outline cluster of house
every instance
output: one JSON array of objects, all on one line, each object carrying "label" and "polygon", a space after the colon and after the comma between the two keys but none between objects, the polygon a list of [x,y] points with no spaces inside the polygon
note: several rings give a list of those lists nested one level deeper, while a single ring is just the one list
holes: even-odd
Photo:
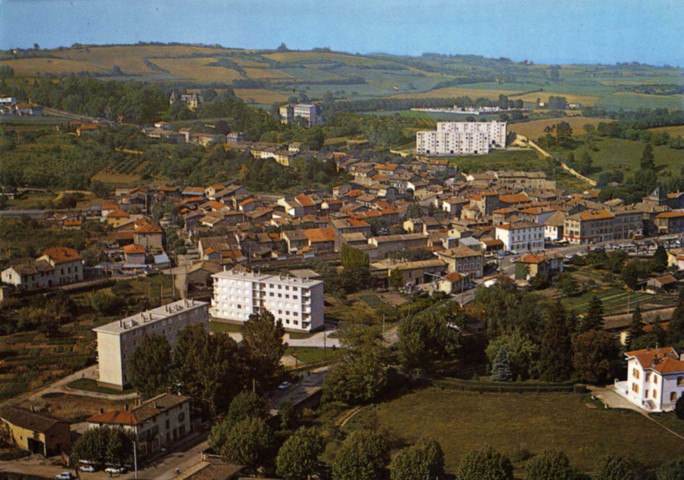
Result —
[{"label": "cluster of house", "polygon": [[4,94],[0,94],[0,115],[36,116],[41,116],[43,113],[43,107],[30,102],[26,103],[19,103],[15,97]]},{"label": "cluster of house", "polygon": [[174,130],[169,122],[159,121],[150,126],[141,127],[141,132],[148,137],[166,141],[171,143],[180,144],[190,143],[200,145],[206,147],[217,144],[224,144],[229,140],[236,141],[245,137],[238,133],[225,135],[221,134],[195,132],[191,127],[184,127]]}]

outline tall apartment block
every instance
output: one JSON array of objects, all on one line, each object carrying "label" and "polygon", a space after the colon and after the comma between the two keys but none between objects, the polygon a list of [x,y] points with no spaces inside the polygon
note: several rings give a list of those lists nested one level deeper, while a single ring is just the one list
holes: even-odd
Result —
[{"label": "tall apartment block", "polygon": [[319,124],[321,120],[318,106],[311,104],[296,104],[294,105],[284,105],[279,108],[279,112],[281,119],[281,123],[286,124],[293,124],[298,116],[306,121],[308,126],[312,127]]},{"label": "tall apartment block", "polygon": [[164,336],[174,348],[177,334],[186,327],[197,324],[202,324],[208,331],[209,313],[209,303],[192,300],[181,300],[104,325],[93,330],[97,335],[97,342],[99,370],[98,384],[113,388],[122,389],[130,383],[129,370],[129,364],[133,353],[142,344],[144,337],[153,334]]},{"label": "tall apartment block", "polygon": [[418,154],[433,155],[454,155],[487,154],[492,147],[506,147],[506,122],[491,121],[489,122],[437,122],[437,131],[417,131],[416,136],[416,150]]},{"label": "tall apartment block", "polygon": [[322,327],[324,323],[323,299],[324,285],[323,281],[282,275],[263,274],[241,269],[234,269],[213,274],[214,286],[211,313],[213,317],[239,323],[245,323],[251,314],[269,311],[288,330],[312,331]]}]

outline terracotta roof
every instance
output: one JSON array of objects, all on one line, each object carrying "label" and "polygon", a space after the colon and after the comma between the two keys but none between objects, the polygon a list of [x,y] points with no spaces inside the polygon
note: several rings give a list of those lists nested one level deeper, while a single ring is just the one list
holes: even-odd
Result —
[{"label": "terracotta roof", "polygon": [[307,195],[296,195],[295,198],[299,204],[300,203],[303,207],[315,206],[315,202]]},{"label": "terracotta roof", "polygon": [[541,263],[547,259],[543,255],[527,254],[522,256],[515,260],[515,263],[537,264]]},{"label": "terracotta roof", "polygon": [[613,214],[606,210],[586,210],[577,214],[581,220],[586,221],[591,220],[610,219],[615,218]]},{"label": "terracotta roof", "polygon": [[130,216],[129,213],[120,209],[116,209],[107,215],[107,218],[127,218]]},{"label": "terracotta roof", "polygon": [[671,347],[665,347],[663,348],[657,348],[653,349],[649,348],[625,353],[628,359],[635,358],[644,369],[651,369],[660,373],[684,372],[684,361],[679,360],[677,352]]},{"label": "terracotta roof", "polygon": [[447,280],[453,283],[460,281],[460,280],[465,277],[458,272],[453,272],[443,277]]},{"label": "terracotta roof", "polygon": [[684,217],[684,211],[680,212],[664,212],[657,215],[656,214],[656,218],[680,218]]},{"label": "terracotta roof", "polygon": [[70,248],[66,247],[61,247],[51,247],[45,250],[42,254],[43,256],[47,256],[56,264],[67,262],[78,261],[82,259],[80,255],[74,250]]},{"label": "terracotta roof", "polygon": [[326,242],[334,241],[336,237],[335,231],[328,227],[323,228],[307,229],[303,232],[311,243]]},{"label": "terracotta roof", "polygon": [[145,252],[145,247],[141,245],[135,244],[131,244],[129,245],[125,245],[123,249],[124,253],[129,254],[144,254]]},{"label": "terracotta roof", "polygon": [[162,233],[162,229],[159,227],[146,222],[142,222],[135,225],[135,233],[150,234],[158,233]]},{"label": "terracotta roof", "polygon": [[124,425],[135,425],[140,424],[182,403],[190,400],[190,398],[184,396],[168,394],[162,394],[147,401],[141,405],[129,411],[125,410],[117,410],[108,412],[90,417],[86,421],[90,423],[94,423]]},{"label": "terracotta roof", "polygon": [[481,256],[484,254],[480,251],[476,250],[460,245],[458,247],[452,248],[440,253],[440,255],[450,258],[461,258],[477,256]]},{"label": "terracotta roof", "polygon": [[502,203],[507,203],[511,204],[518,203],[527,203],[531,201],[529,197],[525,194],[511,194],[507,195],[503,195],[499,196],[499,201]]}]

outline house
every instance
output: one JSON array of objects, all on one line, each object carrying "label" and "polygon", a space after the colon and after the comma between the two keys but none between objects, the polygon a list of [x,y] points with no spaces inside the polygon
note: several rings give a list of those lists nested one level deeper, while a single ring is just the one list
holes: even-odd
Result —
[{"label": "house", "polygon": [[146,261],[146,251],[144,246],[133,243],[135,244],[126,245],[123,249],[124,253],[125,263],[129,265],[145,265]]},{"label": "house", "polygon": [[137,445],[137,452],[143,457],[148,456],[182,439],[191,432],[190,406],[191,398],[184,396],[165,393],[156,396],[129,410],[127,406],[122,410],[115,410],[98,414],[85,419],[90,428],[105,427],[122,429],[134,435]]},{"label": "house", "polygon": [[299,230],[290,230],[282,232],[282,238],[285,242],[287,246],[288,253],[295,253],[305,247],[309,245],[309,241],[307,235],[303,231]]},{"label": "house", "polygon": [[371,264],[372,270],[387,270],[387,278],[394,272],[400,272],[404,285],[411,285],[415,286],[435,282],[447,269],[447,265],[441,259],[429,259],[427,260],[413,261],[397,263],[391,263],[386,261]]},{"label": "house", "polygon": [[151,223],[143,219],[142,219],[135,222],[134,233],[134,243],[149,249],[162,249],[163,236],[162,229],[158,226]]},{"label": "house", "polygon": [[649,279],[647,282],[647,292],[654,294],[676,291],[678,282],[674,276],[668,274],[663,276],[655,278]]},{"label": "house", "polygon": [[71,435],[69,423],[45,414],[18,407],[6,407],[0,411],[0,427],[5,426],[8,431],[11,444],[23,450],[46,457],[70,452],[71,440]]},{"label": "house", "polygon": [[628,375],[626,381],[616,381],[614,387],[616,392],[640,408],[649,412],[663,412],[673,410],[677,401],[684,393],[684,361],[672,347],[663,347],[659,348],[649,348],[625,353]]},{"label": "house", "polygon": [[307,229],[303,231],[308,240],[309,251],[320,253],[326,252],[329,253],[333,253],[335,249],[335,244],[337,236],[334,230],[328,227],[321,228]]},{"label": "house", "polygon": [[470,288],[472,284],[469,275],[456,272],[451,272],[438,280],[438,290],[448,295],[460,293]]},{"label": "house", "polygon": [[537,224],[529,222],[514,222],[500,225],[496,227],[495,234],[496,238],[502,241],[504,245],[504,250],[509,251],[536,251],[544,249],[544,225]]},{"label": "house", "polygon": [[2,271],[0,278],[3,282],[24,290],[46,288],[78,282],[83,280],[83,265],[81,256],[73,249],[66,247],[50,247],[44,251],[42,255],[34,261],[13,265]]},{"label": "house", "polygon": [[448,272],[457,272],[463,274],[470,274],[476,278],[481,278],[483,275],[484,259],[484,255],[482,251],[475,250],[461,245],[454,248],[449,249],[442,252],[437,252],[437,256],[448,265]]},{"label": "house", "polygon": [[387,253],[395,251],[399,251],[407,249],[411,249],[426,248],[428,237],[420,233],[415,233],[411,234],[385,235],[370,237],[368,240],[368,244],[378,248],[378,256],[382,257]]},{"label": "house", "polygon": [[551,254],[547,255],[529,253],[518,258],[514,261],[515,265],[515,279],[529,280],[534,277],[540,277],[548,280],[558,273],[563,272],[564,268],[563,259],[563,255],[555,255]]},{"label": "house", "polygon": [[664,212],[660,213],[655,216],[655,224],[660,234],[684,234],[684,211],[675,211],[671,212]]},{"label": "house", "polygon": [[592,210],[583,211],[566,217],[564,224],[563,231],[564,239],[573,244],[583,244],[609,241],[613,240],[614,232],[614,222],[615,216],[606,209]]}]

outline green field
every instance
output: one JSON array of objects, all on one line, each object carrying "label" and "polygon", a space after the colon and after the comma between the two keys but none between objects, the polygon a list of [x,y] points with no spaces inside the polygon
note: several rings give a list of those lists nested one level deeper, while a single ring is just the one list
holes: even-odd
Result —
[{"label": "green field", "polygon": [[[618,454],[637,459],[652,467],[684,455],[684,443],[634,411],[596,408],[587,395],[566,393],[511,394],[455,392],[427,389],[363,410],[348,423],[345,431],[375,424],[397,448],[424,436],[438,440],[445,451],[447,471],[453,472],[462,456],[469,451],[489,445],[516,459],[524,451],[537,455],[548,449],[559,449],[566,452],[574,466],[591,473],[600,457],[610,454]],[[518,460],[515,464],[518,479],[526,463]]]},{"label": "green field", "polygon": [[[587,150],[593,161],[594,171],[589,175],[595,178],[603,172],[621,170],[625,173],[625,177],[639,169],[640,161],[644,147],[643,143],[637,141],[615,138],[593,136],[592,145],[595,149]],[[684,165],[684,153],[680,150],[673,149],[666,146],[657,146],[653,148],[658,175],[679,175],[681,166]],[[587,147],[581,145],[572,151],[577,159]],[[565,150],[552,152],[566,158],[570,152]],[[584,143],[587,138],[583,136],[578,139]]]},{"label": "green field", "polygon": [[100,386],[95,380],[89,379],[78,379],[67,384],[68,388],[112,395],[122,395],[132,393],[135,391],[131,388],[122,390],[118,390],[104,387]]}]

